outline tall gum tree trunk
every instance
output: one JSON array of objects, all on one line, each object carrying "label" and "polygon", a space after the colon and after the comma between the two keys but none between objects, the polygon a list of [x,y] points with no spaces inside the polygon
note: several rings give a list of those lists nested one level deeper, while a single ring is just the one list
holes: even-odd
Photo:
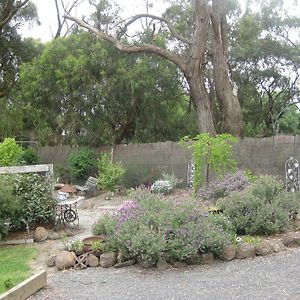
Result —
[{"label": "tall gum tree trunk", "polygon": [[227,26],[225,10],[227,0],[213,0],[211,17],[213,33],[213,47],[212,51],[213,57],[213,74],[217,98],[220,104],[223,114],[225,126],[225,130],[229,133],[235,136],[240,136],[243,128],[243,119],[241,107],[236,94],[234,96],[229,74],[229,70],[227,60],[228,60],[227,53],[228,49],[226,31],[226,26]]},{"label": "tall gum tree trunk", "polygon": [[207,43],[209,24],[209,9],[208,0],[196,0],[194,4],[195,22],[195,27],[193,39],[194,43],[191,46],[191,53],[188,60],[185,75],[189,85],[190,92],[197,115],[197,122],[200,132],[207,132],[213,135],[216,134],[211,108],[209,95],[204,83],[204,74],[203,74],[205,59],[205,55]]}]

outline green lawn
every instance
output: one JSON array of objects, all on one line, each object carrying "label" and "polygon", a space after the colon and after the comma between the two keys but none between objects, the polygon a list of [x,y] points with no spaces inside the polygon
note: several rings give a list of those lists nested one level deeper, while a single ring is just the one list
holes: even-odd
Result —
[{"label": "green lawn", "polygon": [[27,278],[31,275],[31,271],[29,266],[29,262],[35,258],[37,253],[37,248],[30,246],[11,246],[7,247],[0,247],[0,293],[4,292],[9,288],[16,285],[21,282]]}]

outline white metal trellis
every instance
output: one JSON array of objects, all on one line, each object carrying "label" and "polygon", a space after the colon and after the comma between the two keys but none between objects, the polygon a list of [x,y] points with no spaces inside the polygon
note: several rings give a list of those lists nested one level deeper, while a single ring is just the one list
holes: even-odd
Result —
[{"label": "white metal trellis", "polygon": [[193,188],[194,179],[195,165],[193,161],[191,160],[188,161],[187,170],[187,187],[189,188]]},{"label": "white metal trellis", "polygon": [[299,185],[300,187],[299,180],[299,164],[298,160],[293,157],[291,157],[286,161],[285,165],[286,185],[286,190],[292,192],[300,191],[299,190]]}]

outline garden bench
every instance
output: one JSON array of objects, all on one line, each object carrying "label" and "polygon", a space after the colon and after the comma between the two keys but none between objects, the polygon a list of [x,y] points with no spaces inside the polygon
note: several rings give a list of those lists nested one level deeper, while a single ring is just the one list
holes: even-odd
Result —
[{"label": "garden bench", "polygon": [[93,193],[97,188],[97,178],[90,176],[87,180],[84,186],[75,185],[74,187],[78,190],[84,193],[88,193],[86,194]]}]

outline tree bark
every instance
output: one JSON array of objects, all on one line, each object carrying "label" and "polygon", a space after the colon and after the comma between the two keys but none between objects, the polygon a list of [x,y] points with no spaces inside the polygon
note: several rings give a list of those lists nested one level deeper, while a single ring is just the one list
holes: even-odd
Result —
[{"label": "tree bark", "polygon": [[243,119],[241,107],[237,97],[238,96],[233,94],[233,89],[230,80],[227,55],[228,47],[226,32],[227,23],[225,9],[227,0],[213,0],[212,5],[212,11],[211,15],[213,40],[213,74],[217,98],[223,113],[225,129],[227,132],[235,136],[241,136],[243,125]]}]

